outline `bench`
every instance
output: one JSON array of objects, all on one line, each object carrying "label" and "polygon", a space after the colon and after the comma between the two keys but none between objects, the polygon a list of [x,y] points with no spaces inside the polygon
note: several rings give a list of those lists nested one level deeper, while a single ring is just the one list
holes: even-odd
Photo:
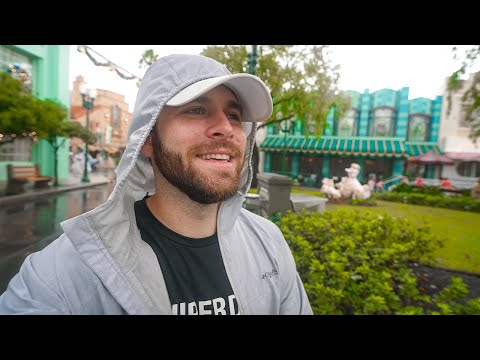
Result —
[{"label": "bench", "polygon": [[6,192],[9,194],[16,194],[20,193],[24,191],[23,186],[29,182],[33,182],[35,188],[40,188],[47,187],[49,182],[54,178],[50,176],[40,176],[40,173],[38,165],[17,165],[7,164],[7,173],[8,179]]}]

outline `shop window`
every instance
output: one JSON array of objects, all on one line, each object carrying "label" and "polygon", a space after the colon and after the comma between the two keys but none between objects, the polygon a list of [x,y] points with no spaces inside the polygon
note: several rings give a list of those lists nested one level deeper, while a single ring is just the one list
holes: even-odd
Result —
[{"label": "shop window", "polygon": [[31,161],[32,153],[32,140],[29,138],[18,138],[12,142],[7,143],[0,146],[0,161]]},{"label": "shop window", "polygon": [[355,109],[350,109],[345,116],[338,121],[337,132],[337,136],[347,137],[356,136],[357,132],[358,115],[358,111]]},{"label": "shop window", "polygon": [[429,116],[417,114],[410,116],[409,122],[408,139],[410,141],[427,141],[428,137],[429,130],[430,120]]},{"label": "shop window", "polygon": [[480,162],[460,162],[457,166],[457,171],[461,176],[470,177],[480,177]]},{"label": "shop window", "polygon": [[24,86],[31,91],[32,89],[32,78],[33,60],[29,57],[14,50],[6,46],[0,45],[0,71],[4,72],[8,72],[13,77],[23,82]]},{"label": "shop window", "polygon": [[370,127],[370,136],[375,137],[392,137],[394,128],[393,124],[394,118],[394,110],[389,108],[376,108],[373,113],[373,118]]}]

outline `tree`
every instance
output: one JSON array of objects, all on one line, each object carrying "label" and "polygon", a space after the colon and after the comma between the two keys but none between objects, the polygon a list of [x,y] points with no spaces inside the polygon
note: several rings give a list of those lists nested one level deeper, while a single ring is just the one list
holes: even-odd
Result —
[{"label": "tree", "polygon": [[151,65],[156,61],[157,61],[159,57],[157,54],[156,55],[152,49],[147,49],[142,55],[142,57],[139,62],[139,68],[146,67]]},{"label": "tree", "polygon": [[0,73],[0,135],[0,146],[9,142],[15,141],[19,136],[29,136],[32,140],[36,141],[38,137],[44,138],[51,144],[54,154],[54,185],[57,185],[58,172],[57,167],[57,155],[58,149],[65,143],[66,138],[60,140],[59,137],[70,137],[77,136],[83,139],[86,143],[91,144],[95,143],[96,139],[95,135],[89,130],[79,124],[66,121],[68,117],[68,109],[62,104],[50,99],[41,100],[32,95],[30,91],[24,87],[23,83],[6,73]]},{"label": "tree", "polygon": [[24,87],[22,82],[16,79],[4,72],[0,72],[0,146],[13,141],[19,136],[28,136],[37,135],[34,131],[37,127],[38,123],[38,115],[42,110],[39,101]]},{"label": "tree", "polygon": [[[480,136],[480,72],[476,72],[473,76],[473,81],[463,94],[462,99],[465,105],[466,116],[466,120],[470,125],[470,132],[469,136],[472,140],[476,141]],[[466,73],[476,62],[480,54],[480,45],[477,45],[466,51],[465,56],[459,69],[452,73],[448,80],[447,89],[448,112],[450,112],[451,106],[451,98],[453,93],[461,89],[464,83],[462,79],[461,79]],[[455,46],[453,49],[455,59],[459,59],[458,50]]]}]

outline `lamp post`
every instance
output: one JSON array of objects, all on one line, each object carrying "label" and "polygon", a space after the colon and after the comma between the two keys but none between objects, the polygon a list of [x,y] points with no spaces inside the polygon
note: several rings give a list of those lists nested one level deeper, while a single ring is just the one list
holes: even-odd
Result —
[{"label": "lamp post", "polygon": [[246,49],[248,58],[247,62],[248,66],[248,73],[254,75],[256,74],[257,56],[257,45],[246,45]]},{"label": "lamp post", "polygon": [[295,122],[288,119],[289,120],[285,120],[280,123],[280,130],[283,132],[284,136],[283,150],[282,159],[282,174],[286,176],[286,159],[287,143],[286,145],[287,137],[287,132],[288,134],[293,131],[295,124]]},{"label": "lamp post", "polygon": [[[93,107],[94,102],[97,92],[95,89],[87,89],[85,85],[81,85],[80,91],[82,98],[82,103],[83,107],[87,110],[86,115],[86,127],[89,131],[89,112]],[[85,147],[84,152],[85,156],[84,167],[83,177],[81,181],[84,182],[90,182],[88,175],[88,171],[87,167],[88,163],[88,145],[85,140]]]}]

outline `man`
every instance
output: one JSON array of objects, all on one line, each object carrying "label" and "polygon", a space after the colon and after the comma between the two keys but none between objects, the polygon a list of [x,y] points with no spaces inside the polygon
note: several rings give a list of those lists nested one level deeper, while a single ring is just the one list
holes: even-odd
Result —
[{"label": "man", "polygon": [[252,179],[251,162],[257,122],[267,120],[272,112],[272,102],[268,89],[259,78],[248,74],[232,74],[221,64],[204,56],[172,55],[159,60],[147,70],[138,93],[125,151],[117,170],[117,181],[114,189],[106,202],[93,210],[62,223],[64,234],[43,250],[28,257],[0,300],[0,313],[49,314],[313,314],[305,290],[296,270],[293,257],[278,227],[271,222],[242,208],[242,204]]}]

